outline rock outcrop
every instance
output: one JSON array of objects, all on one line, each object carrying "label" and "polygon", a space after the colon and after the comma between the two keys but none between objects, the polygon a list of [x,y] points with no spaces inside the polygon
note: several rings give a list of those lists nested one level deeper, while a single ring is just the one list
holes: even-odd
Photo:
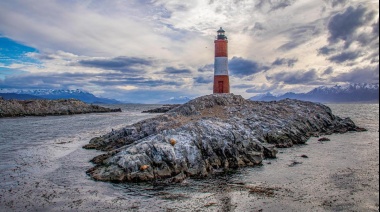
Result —
[{"label": "rock outcrop", "polygon": [[59,115],[67,115],[78,114],[91,113],[114,112],[121,112],[121,109],[111,109],[94,105],[90,105],[78,100],[74,99],[50,100],[5,100],[0,97],[0,117],[7,117],[30,116],[36,116]]},{"label": "rock outcrop", "polygon": [[277,148],[291,147],[295,144],[303,144],[312,136],[318,136],[322,134],[343,133],[350,131],[362,131],[349,118],[343,119],[333,115],[330,109],[325,105],[294,100],[285,100],[277,102],[254,102],[232,94],[216,94],[198,98],[157,117],[145,120],[106,135],[94,138],[83,148],[104,150],[109,152],[92,159],[96,166],[86,172],[97,180],[118,182],[131,181],[145,181],[163,179],[179,182],[187,177],[207,177],[217,172],[247,166],[260,165],[265,158],[276,158]]},{"label": "rock outcrop", "polygon": [[145,111],[142,111],[142,113],[165,113],[175,108],[180,106],[182,104],[166,104],[168,105],[164,105],[161,107],[156,108]]}]

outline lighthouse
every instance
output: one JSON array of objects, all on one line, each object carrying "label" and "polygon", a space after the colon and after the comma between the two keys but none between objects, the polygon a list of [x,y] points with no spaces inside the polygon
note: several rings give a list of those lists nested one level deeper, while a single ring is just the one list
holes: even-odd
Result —
[{"label": "lighthouse", "polygon": [[213,93],[230,93],[230,88],[228,70],[228,41],[226,35],[225,37],[225,32],[221,26],[220,28],[217,32],[217,39],[214,41],[215,45],[215,52],[214,73],[214,80]]}]

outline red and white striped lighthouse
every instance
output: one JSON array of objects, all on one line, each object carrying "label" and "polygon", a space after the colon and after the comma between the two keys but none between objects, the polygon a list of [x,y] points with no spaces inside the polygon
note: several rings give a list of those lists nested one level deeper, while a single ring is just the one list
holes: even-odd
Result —
[{"label": "red and white striped lighthouse", "polygon": [[226,36],[225,35],[225,31],[224,31],[221,26],[220,28],[217,32],[217,39],[214,41],[215,45],[215,52],[214,73],[214,80],[213,93],[230,93],[230,88],[228,70],[228,41]]}]

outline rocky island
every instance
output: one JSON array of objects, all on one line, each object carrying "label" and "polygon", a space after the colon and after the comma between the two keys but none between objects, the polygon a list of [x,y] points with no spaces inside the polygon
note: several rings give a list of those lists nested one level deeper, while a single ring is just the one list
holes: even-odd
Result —
[{"label": "rocky island", "polygon": [[34,100],[5,100],[0,97],[0,118],[5,117],[33,116],[61,115],[68,115],[77,114],[92,113],[115,112],[121,112],[121,109],[111,109],[95,105],[90,105],[83,102],[79,100],[73,99],[47,100],[40,100],[42,99]]},{"label": "rocky island", "polygon": [[84,148],[108,151],[104,154],[96,157],[91,161],[97,165],[86,172],[96,180],[117,182],[138,181],[163,180],[173,182],[180,182],[188,177],[207,177],[216,173],[241,167],[260,165],[265,158],[275,158],[279,148],[291,147],[296,144],[305,144],[310,137],[336,133],[345,133],[351,131],[362,131],[366,130],[356,126],[350,118],[343,119],[332,114],[330,108],[321,104],[288,99],[276,102],[254,102],[233,94],[215,94],[197,98],[166,113],[153,118],[142,121],[99,137],[93,138]]}]

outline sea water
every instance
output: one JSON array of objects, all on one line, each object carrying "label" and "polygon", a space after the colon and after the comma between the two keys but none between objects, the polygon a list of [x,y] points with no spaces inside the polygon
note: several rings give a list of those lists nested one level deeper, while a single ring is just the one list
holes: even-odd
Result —
[{"label": "sea water", "polygon": [[[85,172],[94,165],[88,161],[103,152],[81,149],[83,145],[87,144],[91,138],[105,134],[111,131],[156,115],[141,113],[141,111],[154,108],[159,105],[112,105],[113,109],[122,107],[123,112],[117,113],[88,114],[68,116],[5,118],[0,119],[0,211],[118,211],[122,210],[133,211],[276,211],[327,211],[331,210],[378,211],[379,203],[378,181],[379,165],[379,104],[336,104],[330,105],[334,114],[343,117],[350,117],[358,126],[367,128],[368,132],[329,136],[332,142],[320,143],[316,138],[310,139],[307,145],[296,146],[288,149],[280,149],[277,159],[264,161],[263,166],[239,169],[235,172],[209,179],[188,179],[183,184],[163,185],[156,185],[149,183],[131,183],[117,184],[93,181]],[[253,188],[264,188],[272,192],[266,193],[254,192]],[[294,162],[299,165],[293,167]]]}]

